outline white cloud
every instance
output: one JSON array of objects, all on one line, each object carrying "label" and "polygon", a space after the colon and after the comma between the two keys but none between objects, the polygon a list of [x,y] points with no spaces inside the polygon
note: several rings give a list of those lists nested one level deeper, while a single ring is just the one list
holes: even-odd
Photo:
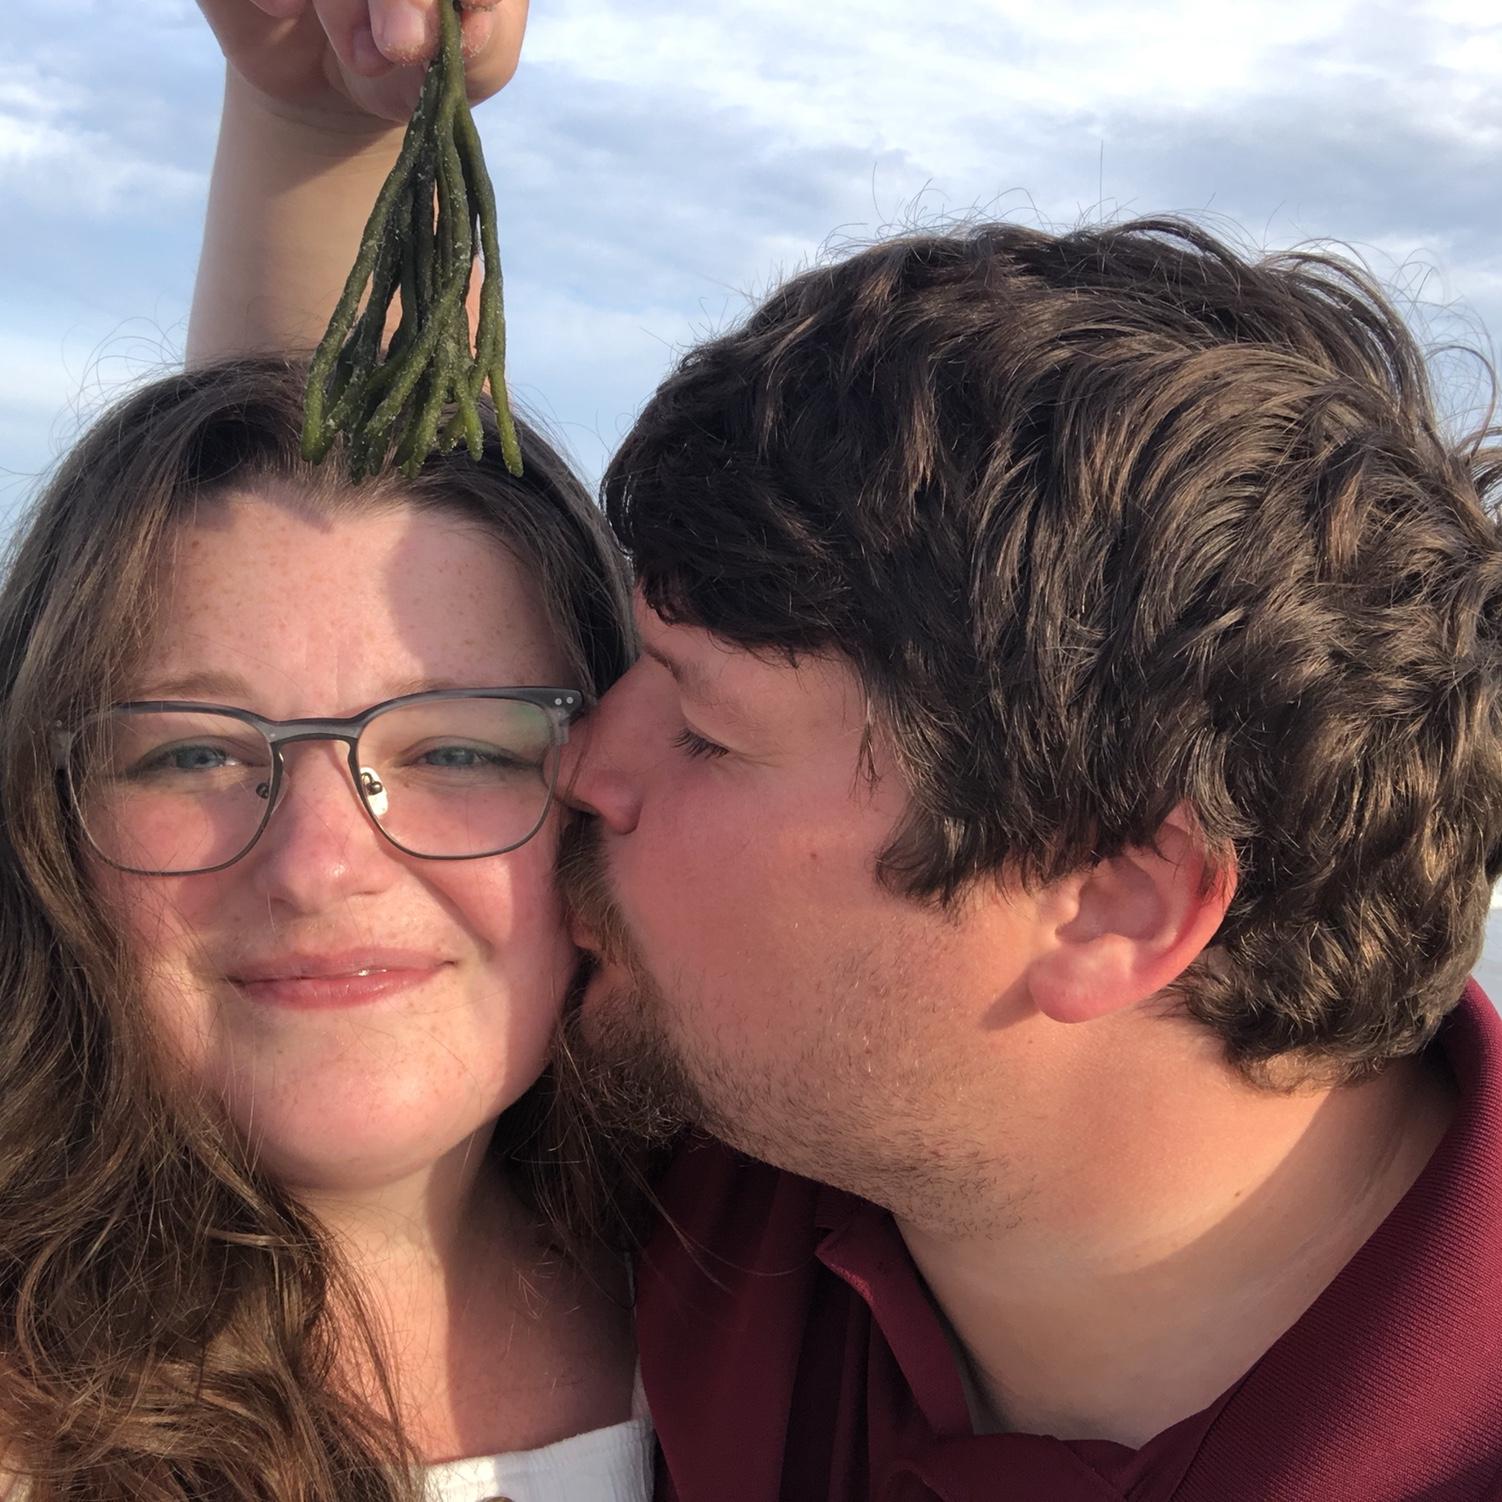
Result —
[{"label": "white cloud", "polygon": [[182,358],[179,343],[146,318],[105,323],[96,317],[79,318],[77,309],[51,303],[34,310],[29,327],[0,327],[0,534],[17,499],[68,446],[97,414],[132,387],[176,367]]},{"label": "white cloud", "polygon": [[207,190],[207,175],[139,157],[121,148],[102,132],[25,116],[0,107],[0,188],[15,202],[17,198],[56,206],[60,185],[65,184],[70,201],[91,218],[100,218],[124,212],[149,212],[152,205],[163,201],[188,202],[203,198]]},{"label": "white cloud", "polygon": [[578,293],[544,287],[528,287],[524,296],[511,295],[508,310],[508,357],[514,394],[523,406],[552,430],[591,481],[597,480],[636,409],[677,357],[700,332],[682,307],[646,304],[630,307],[600,307]]},{"label": "white cloud", "polygon": [[76,383],[70,379],[62,360],[59,338],[32,334],[0,333],[0,406],[23,411],[33,415],[50,415],[74,395]]},{"label": "white cloud", "polygon": [[888,142],[919,154],[943,151],[938,166],[962,160],[970,121],[1062,110],[1099,116],[1122,103],[1152,100],[1159,110],[1225,109],[1247,93],[1287,84],[1290,61],[1335,41],[1357,66],[1376,55],[1365,18],[1378,7],[1349,0],[1267,0],[1254,5],[1212,6],[1193,0],[1130,7],[1113,0],[1041,6],[1029,0],[962,0],[924,9],[858,0],[766,0],[754,7],[703,7],[675,12],[579,1],[534,9],[525,61],[567,67],[584,85],[610,82],[659,101],[696,93],[780,136],[815,134],[820,141]]},{"label": "white cloud", "polygon": [[[592,469],[683,342],[723,327],[780,272],[802,267],[832,234],[867,238],[887,227],[973,210],[1061,224],[1112,213],[1211,210],[1269,246],[1329,234],[1374,247],[1442,309],[1462,299],[1490,318],[1502,317],[1502,209],[1484,189],[1502,145],[1502,28],[1491,0],[1271,0],[1213,7],[1196,0],[955,1],[918,8],[903,0],[764,0],[759,4],[538,0],[517,84],[480,115],[501,197],[515,379],[563,424]],[[49,296],[101,336],[122,319],[180,308],[188,294],[222,64],[191,0],[80,0],[63,25],[54,0],[6,0],[12,45],[0,67],[0,191],[16,206],[0,300],[0,328],[37,328],[34,305]],[[2,380],[0,409],[36,413],[43,391],[66,403],[77,386]]]}]

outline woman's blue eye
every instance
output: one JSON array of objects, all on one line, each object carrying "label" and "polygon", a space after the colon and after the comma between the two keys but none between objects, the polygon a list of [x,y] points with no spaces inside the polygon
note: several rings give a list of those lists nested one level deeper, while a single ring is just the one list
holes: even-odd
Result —
[{"label": "woman's blue eye", "polygon": [[424,764],[455,768],[468,768],[499,763],[503,759],[493,752],[483,752],[473,747],[456,745],[433,748],[424,753],[420,759]]},{"label": "woman's blue eye", "polygon": [[162,748],[142,759],[140,770],[147,772],[157,771],[186,772],[216,770],[229,764],[232,758],[224,749],[211,746],[187,744]]},{"label": "woman's blue eye", "polygon": [[412,769],[414,774],[424,770],[449,774],[463,773],[474,776],[536,775],[541,757],[518,749],[488,744],[473,745],[454,743],[436,745],[420,750],[414,748],[399,763]]}]

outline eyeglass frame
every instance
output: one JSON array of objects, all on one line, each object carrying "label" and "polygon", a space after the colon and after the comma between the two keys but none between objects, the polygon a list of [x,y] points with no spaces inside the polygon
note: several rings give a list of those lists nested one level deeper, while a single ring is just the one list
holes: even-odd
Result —
[{"label": "eyeglass frame", "polygon": [[[227,869],[248,855],[262,837],[279,803],[285,772],[283,746],[322,739],[346,744],[347,762],[358,804],[377,831],[394,848],[415,859],[441,861],[483,859],[513,851],[528,843],[544,825],[556,797],[558,758],[554,754],[542,808],[535,824],[522,839],[494,850],[460,855],[430,855],[408,849],[386,830],[371,807],[356,754],[360,736],[371,721],[386,712],[412,704],[451,700],[494,699],[524,702],[544,710],[552,733],[549,755],[567,743],[569,727],[588,707],[587,697],[578,689],[534,686],[419,691],[386,700],[350,717],[303,717],[277,721],[236,706],[190,701],[162,700],[126,701],[89,716],[77,726],[54,725],[52,741],[55,769],[66,778],[70,800],[85,839],[105,863],[127,874],[147,876],[186,876],[211,874]],[[267,742],[272,762],[264,812],[252,836],[234,856],[215,865],[180,871],[150,870],[123,865],[105,854],[90,835],[70,766],[72,747],[91,724],[122,711],[136,713],[210,713],[237,720],[257,730]]]}]

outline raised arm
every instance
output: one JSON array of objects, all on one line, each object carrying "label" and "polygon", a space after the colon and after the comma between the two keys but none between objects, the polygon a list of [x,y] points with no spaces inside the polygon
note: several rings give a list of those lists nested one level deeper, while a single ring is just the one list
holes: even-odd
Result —
[{"label": "raised arm", "polygon": [[[189,365],[240,352],[310,349],[318,342],[344,281],[373,200],[399,149],[403,127],[421,86],[422,64],[436,46],[438,0],[198,0],[228,60],[224,104],[187,343]],[[465,0],[464,30],[470,99],[483,99],[503,86],[515,71],[526,19],[527,0]]]}]

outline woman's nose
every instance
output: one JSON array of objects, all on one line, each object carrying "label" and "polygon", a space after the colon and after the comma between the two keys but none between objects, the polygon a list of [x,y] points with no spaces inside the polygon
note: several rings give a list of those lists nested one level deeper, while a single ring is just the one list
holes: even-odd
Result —
[{"label": "woman's nose", "polygon": [[[374,826],[357,796],[343,748],[332,743],[309,743],[286,748],[283,753],[283,774],[276,804],[258,842],[246,858],[255,880],[265,889],[267,899],[305,912],[364,891],[380,890],[400,868],[401,856]],[[373,807],[379,810],[380,790],[373,790]]]}]

